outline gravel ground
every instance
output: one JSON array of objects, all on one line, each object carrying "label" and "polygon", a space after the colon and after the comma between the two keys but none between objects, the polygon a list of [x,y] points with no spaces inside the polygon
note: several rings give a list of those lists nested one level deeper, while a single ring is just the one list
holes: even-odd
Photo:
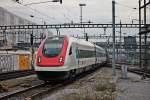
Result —
[{"label": "gravel ground", "polygon": [[112,70],[109,68],[101,68],[95,72],[86,76],[85,77],[78,80],[72,84],[51,94],[47,94],[42,100],[115,100],[116,96],[116,80],[117,78],[112,77]]},{"label": "gravel ground", "polygon": [[52,94],[48,94],[41,100],[150,100],[150,79],[141,80],[141,76],[132,73],[128,73],[128,79],[122,79],[121,75],[121,71],[119,70],[115,71],[117,72],[117,77],[112,77],[112,69],[108,68],[102,68],[94,73],[87,76],[64,88],[56,91],[56,92]]},{"label": "gravel ground", "polygon": [[117,83],[118,93],[117,93],[118,95],[116,100],[150,100],[150,79],[141,80],[141,77],[135,74],[129,73],[128,75],[128,79],[119,79]]},{"label": "gravel ground", "polygon": [[[48,94],[43,97],[42,96],[42,100],[150,100],[150,79],[141,80],[141,77],[138,75],[130,73],[128,73],[128,79],[122,79],[121,76],[121,71],[117,70],[117,77],[112,77],[112,69],[108,68],[101,68],[95,72],[86,76],[67,86],[58,90],[51,94]],[[9,91],[12,91],[17,89],[22,88],[25,86],[30,86],[28,85],[36,84],[36,82],[40,82],[41,81],[37,79],[36,75],[32,75],[27,77],[14,79],[5,81],[2,81],[1,84],[2,85]],[[7,91],[3,92],[0,93],[1,94],[6,93]]]}]

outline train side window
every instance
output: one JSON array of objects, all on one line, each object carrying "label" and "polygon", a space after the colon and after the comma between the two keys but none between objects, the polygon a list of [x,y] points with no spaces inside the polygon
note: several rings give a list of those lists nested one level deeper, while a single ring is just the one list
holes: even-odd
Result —
[{"label": "train side window", "polygon": [[69,55],[73,54],[72,53],[72,46],[71,46],[69,51]]}]

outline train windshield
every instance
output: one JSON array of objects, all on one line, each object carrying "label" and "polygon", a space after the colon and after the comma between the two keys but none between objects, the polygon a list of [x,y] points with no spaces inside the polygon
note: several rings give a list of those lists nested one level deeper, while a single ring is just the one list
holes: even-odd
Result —
[{"label": "train windshield", "polygon": [[44,46],[43,47],[43,55],[47,57],[54,57],[58,56],[61,52],[61,50],[63,46],[63,42],[64,38],[62,37],[50,37],[52,38],[48,38],[45,42]]}]

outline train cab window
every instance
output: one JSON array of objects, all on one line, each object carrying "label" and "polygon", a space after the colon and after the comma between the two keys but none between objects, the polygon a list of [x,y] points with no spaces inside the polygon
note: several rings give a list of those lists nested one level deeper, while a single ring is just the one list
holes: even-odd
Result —
[{"label": "train cab window", "polygon": [[72,53],[72,46],[70,46],[69,53],[70,56]]},{"label": "train cab window", "polygon": [[42,52],[43,52],[43,55],[47,57],[54,57],[58,56],[61,52],[63,45],[63,40],[65,40],[61,37],[59,37],[55,38],[57,37],[53,38],[51,38],[53,37],[49,38],[45,41]]}]

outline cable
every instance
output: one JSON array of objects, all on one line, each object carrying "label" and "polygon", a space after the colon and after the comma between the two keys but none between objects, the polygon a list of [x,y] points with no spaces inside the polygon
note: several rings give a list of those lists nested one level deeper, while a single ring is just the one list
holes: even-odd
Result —
[{"label": "cable", "polygon": [[48,15],[37,10],[31,7],[28,7],[31,9],[45,17],[46,15],[47,18],[51,18],[52,20],[59,21],[54,18],[56,17],[52,17]]},{"label": "cable", "polygon": [[[59,11],[56,12],[62,15],[67,21],[70,20],[69,24],[71,21],[71,20],[69,16],[68,15],[70,14],[66,15],[66,14],[63,10],[63,13],[61,8],[61,11],[57,12]],[[54,9],[54,10],[56,9],[51,6],[47,6],[50,7],[52,8],[50,9]],[[64,9],[63,6],[62,8]],[[65,11],[66,11],[66,10],[65,9]]]},{"label": "cable", "polygon": [[51,2],[58,2],[56,1],[52,0],[54,1],[45,1],[37,2],[33,2],[26,4],[23,5],[26,6],[36,4],[46,3]]},{"label": "cable", "polygon": [[138,12],[137,8],[132,7],[121,3],[116,2],[116,4],[121,6],[124,7],[134,10],[137,10]]},{"label": "cable", "polygon": [[71,15],[72,15],[69,9],[68,9],[64,6],[63,5],[63,9],[67,11],[68,15],[69,18],[73,19]]},{"label": "cable", "polygon": [[[27,15],[25,16],[31,17],[32,15],[33,14],[29,14],[21,11],[21,12],[17,10],[12,10],[16,12],[17,12],[22,15]],[[51,20],[47,18],[43,18],[39,17],[38,18],[37,16],[33,18],[40,19],[51,21]]]}]

